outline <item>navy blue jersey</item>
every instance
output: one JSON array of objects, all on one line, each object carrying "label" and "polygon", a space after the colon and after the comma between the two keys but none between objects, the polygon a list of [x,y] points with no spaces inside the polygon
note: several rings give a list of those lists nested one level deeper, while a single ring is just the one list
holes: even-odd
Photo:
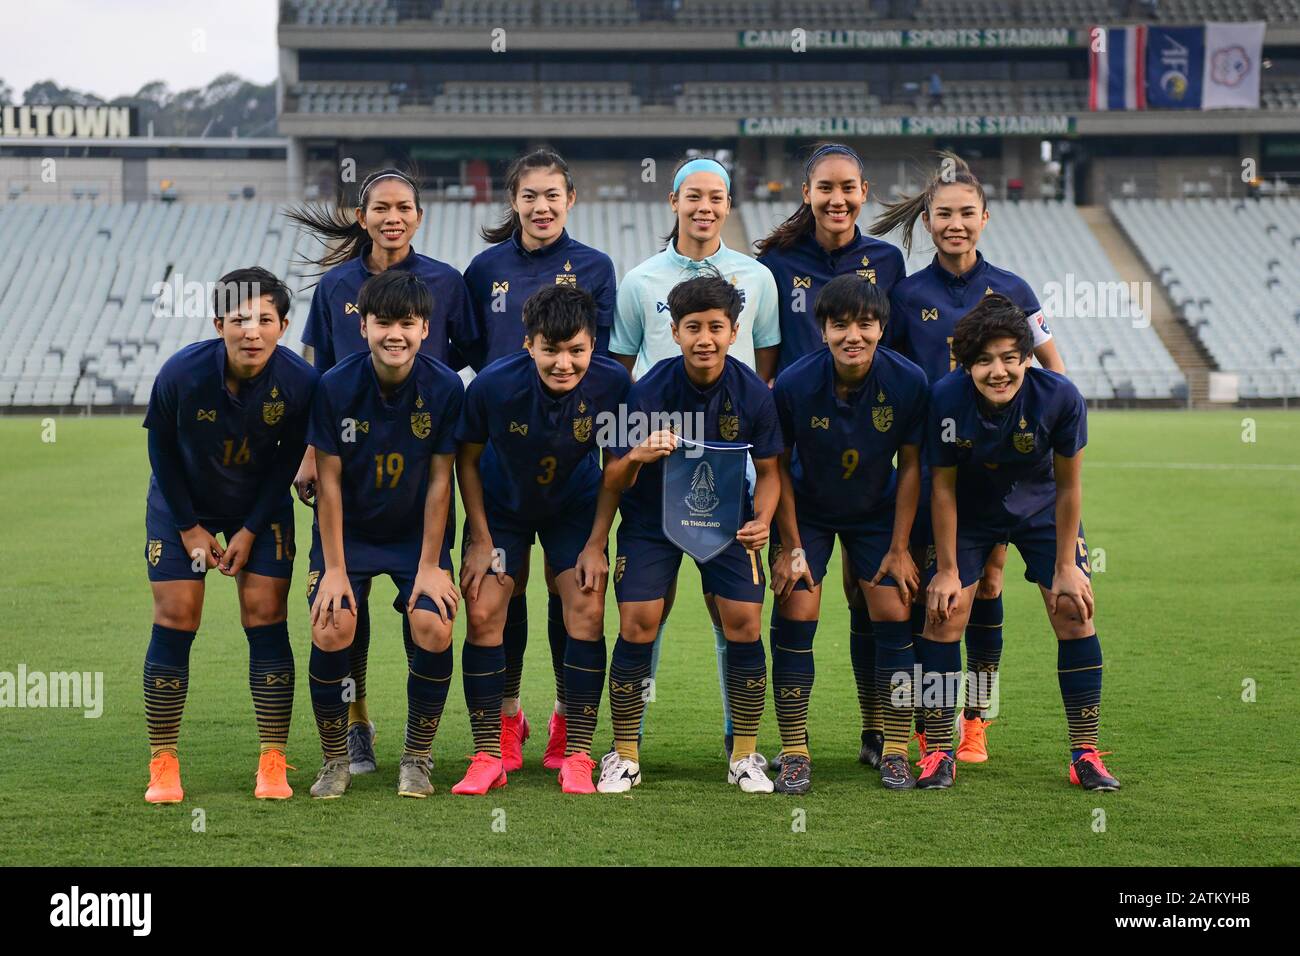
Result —
[{"label": "navy blue jersey", "polygon": [[[369,351],[366,340],[360,329],[361,316],[357,306],[359,289],[374,274],[365,265],[372,243],[362,245],[361,255],[335,266],[323,275],[315,289],[302,340],[314,348],[314,363],[321,372],[326,372],[351,354]],[[433,297],[433,311],[429,317],[429,334],[420,347],[420,352],[445,363],[463,363],[480,347],[481,331],[470,303],[463,279],[453,266],[412,251],[392,268],[411,271],[427,285]],[[449,345],[459,354],[453,355]]]},{"label": "navy blue jersey", "polygon": [[928,266],[906,277],[895,286],[891,294],[891,313],[883,343],[920,365],[932,385],[957,367],[950,348],[956,322],[974,308],[986,294],[995,293],[1006,296],[1024,312],[1029,320],[1036,348],[1052,338],[1037,298],[1028,283],[1015,274],[991,265],[977,251],[975,267],[960,276],[951,274],[939,264],[937,255]]},{"label": "navy blue jersey", "polygon": [[245,521],[255,534],[271,510],[287,501],[293,469],[284,477],[284,464],[302,456],[307,423],[319,374],[291,349],[277,346],[256,378],[239,382],[238,394],[232,394],[226,385],[227,353],[223,338],[206,340],[184,347],[166,361],[156,376],[143,425],[166,444],[166,466],[176,477],[174,494],[164,495],[156,473],[150,478],[148,505],[170,513],[182,530],[198,522],[211,523]]},{"label": "navy blue jersey", "polygon": [[418,353],[411,373],[388,401],[383,399],[370,352],[350,355],[322,377],[310,418],[308,443],[320,451],[342,458],[343,528],[345,535],[374,540],[395,540],[421,534],[432,456],[455,453],[454,431],[463,404],[463,385],[459,376],[442,363]]},{"label": "navy blue jersey", "polygon": [[542,522],[564,509],[576,507],[596,497],[601,479],[596,439],[602,419],[617,414],[619,405],[625,401],[632,381],[625,367],[607,356],[595,355],[581,381],[565,395],[554,398],[545,390],[530,353],[519,350],[490,365],[470,383],[455,436],[458,442],[486,445],[479,467],[488,505],[529,521]]},{"label": "navy blue jersey", "polygon": [[541,288],[561,284],[573,285],[590,293],[596,302],[598,338],[607,345],[609,330],[613,323],[616,295],[616,279],[612,261],[608,255],[573,239],[564,231],[552,242],[534,251],[523,249],[517,229],[512,237],[481,252],[472,260],[464,275],[475,317],[484,334],[484,354],[476,367],[482,367],[522,349],[525,337],[522,314],[525,301]]},{"label": "navy blue jersey", "polygon": [[783,371],[804,355],[824,347],[821,330],[814,311],[815,301],[825,284],[839,275],[856,273],[869,279],[888,294],[905,275],[905,263],[901,251],[890,243],[865,235],[855,225],[854,240],[840,249],[828,252],[818,244],[813,233],[804,234],[789,249],[772,249],[757,259],[769,268],[776,280],[780,317],[781,339],[778,372]]},{"label": "navy blue jersey", "polygon": [[[699,390],[687,377],[682,356],[660,360],[648,373],[634,383],[626,399],[630,422],[645,421],[643,441],[656,426],[651,417],[657,414],[680,415],[684,424],[680,434],[696,442],[746,442],[753,446],[749,453],[753,459],[773,458],[783,450],[782,436],[770,388],[748,367],[727,355],[722,376],[708,390]],[[649,529],[658,534],[662,523],[663,460],[642,466],[633,486],[621,495],[622,524]],[[609,448],[610,454],[620,458],[632,449],[628,447]]]},{"label": "navy blue jersey", "polygon": [[967,526],[1002,527],[1029,518],[1056,502],[1053,454],[1074,457],[1087,443],[1086,403],[1075,385],[1062,375],[1036,367],[1028,367],[1020,390],[1005,409],[990,415],[978,394],[970,374],[962,368],[949,374],[932,387],[926,434],[926,458],[931,467],[957,467],[958,530]]},{"label": "navy blue jersey", "polygon": [[888,349],[877,348],[864,383],[845,398],[837,397],[834,359],[827,348],[804,357],[778,377],[773,391],[786,449],[791,452],[790,468],[800,514],[825,521],[857,521],[885,506],[892,509],[897,480],[893,457],[902,445],[922,445],[929,385],[919,367]]}]

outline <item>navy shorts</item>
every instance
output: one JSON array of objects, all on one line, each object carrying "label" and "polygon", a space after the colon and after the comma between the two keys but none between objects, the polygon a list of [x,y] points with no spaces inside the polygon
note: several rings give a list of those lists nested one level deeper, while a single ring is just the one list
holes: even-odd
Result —
[{"label": "navy shorts", "polygon": [[[995,547],[1008,542],[1016,546],[1026,564],[1025,579],[1051,589],[1054,577],[1057,538],[1054,505],[1011,527],[964,526],[959,522],[957,536],[957,561],[962,588],[966,587],[980,580],[989,557]],[[1091,573],[1083,527],[1080,523],[1074,550],[1075,563],[1090,579]]]},{"label": "navy shorts", "polygon": [[[149,505],[146,514],[146,542],[145,555],[148,577],[151,582],[183,580],[203,580],[207,572],[206,562],[200,562],[200,570],[194,571],[194,559],[186,550],[179,531],[170,512]],[[295,531],[293,506],[287,495],[284,505],[275,511],[266,529],[256,537],[244,571],[275,578],[291,579],[295,552],[294,537]],[[242,527],[242,520],[227,522],[201,522],[213,536],[223,535],[226,545]]]},{"label": "navy shorts", "polygon": [[[617,556],[613,570],[616,601],[622,602],[652,601],[664,598],[676,577],[684,552],[660,533],[632,527],[624,522],[617,530]],[[766,585],[766,578],[758,552],[748,550],[734,539],[729,546],[708,562],[695,562],[701,573],[703,592],[730,600],[762,604]]]},{"label": "navy shorts", "polygon": [[[837,522],[833,525],[825,522],[814,520],[803,514],[797,516],[800,538],[806,562],[815,582],[820,584],[825,576],[837,535],[844,553],[848,556],[850,570],[856,580],[871,581],[889,550],[892,539],[894,520],[894,508],[892,504],[856,522]],[[774,521],[771,532],[771,555],[773,562],[783,546],[780,538],[778,526]],[[880,585],[895,586],[892,576],[887,575],[881,579]],[[806,581],[800,578],[795,589],[809,590]]]},{"label": "navy shorts", "polygon": [[[399,590],[393,606],[396,610],[404,611],[412,593],[422,549],[422,536],[416,535],[395,541],[375,542],[344,533],[343,545],[350,586],[359,599],[367,591],[371,578],[387,573]],[[318,525],[313,524],[306,600],[310,610],[325,566]],[[451,529],[444,537],[439,563],[449,574],[453,569],[450,554]],[[437,605],[426,595],[420,595],[415,608],[439,613]]]},{"label": "navy shorts", "polygon": [[[565,508],[544,523],[520,521],[517,517],[489,506],[485,509],[487,521],[494,548],[503,552],[504,565],[501,573],[514,577],[521,567],[526,566],[535,537],[540,538],[547,563],[556,576],[574,567],[578,557],[590,537],[596,513],[596,499],[587,503]],[[462,540],[461,559],[467,550]],[[465,535],[469,530],[466,523]]]}]

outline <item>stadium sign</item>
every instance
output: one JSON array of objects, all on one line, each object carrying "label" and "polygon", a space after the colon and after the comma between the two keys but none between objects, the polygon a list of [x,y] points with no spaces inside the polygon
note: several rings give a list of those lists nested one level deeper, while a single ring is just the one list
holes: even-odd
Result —
[{"label": "stadium sign", "polygon": [[132,107],[53,105],[24,105],[20,106],[4,106],[0,112],[0,136],[18,138],[42,138],[125,139],[130,137],[136,125],[136,111]]},{"label": "stadium sign", "polygon": [[739,135],[750,137],[773,136],[823,137],[936,136],[1054,136],[1076,133],[1076,118],[1070,115],[1058,114],[984,115],[936,115],[911,116],[871,116],[849,117],[805,116],[748,117],[740,119]]},{"label": "stadium sign", "polygon": [[966,49],[1061,48],[1081,45],[1082,40],[1080,31],[1063,28],[990,28],[984,29],[884,30],[801,30],[798,38],[793,30],[747,30],[738,32],[738,44],[741,49],[791,49],[798,45],[810,50],[899,49]]}]

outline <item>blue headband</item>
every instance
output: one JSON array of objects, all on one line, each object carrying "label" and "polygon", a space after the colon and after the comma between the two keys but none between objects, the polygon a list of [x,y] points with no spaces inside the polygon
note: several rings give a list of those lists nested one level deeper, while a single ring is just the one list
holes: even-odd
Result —
[{"label": "blue headband", "polygon": [[708,172],[717,174],[721,177],[729,194],[731,189],[730,177],[724,167],[714,159],[698,158],[688,162],[677,171],[674,179],[672,192],[677,193],[686,177],[697,172]]},{"label": "blue headband", "polygon": [[821,158],[831,154],[843,154],[854,160],[859,168],[861,174],[864,170],[864,164],[856,152],[850,147],[840,144],[827,144],[814,151],[805,164],[805,181],[809,181],[814,167]]}]

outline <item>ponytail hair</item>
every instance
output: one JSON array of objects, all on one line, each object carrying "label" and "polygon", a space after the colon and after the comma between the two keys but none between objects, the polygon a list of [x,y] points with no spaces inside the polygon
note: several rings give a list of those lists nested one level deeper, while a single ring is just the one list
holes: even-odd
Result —
[{"label": "ponytail hair", "polygon": [[969,186],[977,192],[982,207],[987,207],[987,199],[982,184],[972,172],[966,161],[951,151],[935,151],[941,162],[940,168],[932,173],[925,188],[915,195],[905,196],[895,203],[884,203],[885,210],[875,220],[869,230],[873,236],[884,236],[902,227],[902,245],[905,251],[910,254],[914,225],[924,212],[928,215],[934,195],[941,187],[956,183]]},{"label": "ponytail hair", "polygon": [[[661,240],[666,244],[670,244],[675,248],[676,241],[679,236],[679,225],[675,216],[671,231]],[[677,175],[687,164],[703,157],[698,157],[686,156],[677,163],[674,168],[674,182],[676,179]],[[728,197],[729,201],[734,202],[729,177],[725,180],[728,191]]]},{"label": "ponytail hair", "polygon": [[[767,237],[757,240],[754,245],[758,255],[763,255],[771,251],[788,249],[802,237],[813,232],[815,228],[815,218],[810,204],[801,201],[796,211],[772,230]],[[857,163],[861,181],[866,182],[864,165],[859,155],[851,148],[843,144],[828,142],[819,142],[814,145],[805,163],[803,185],[811,185],[814,170],[825,158],[843,154]]]},{"label": "ponytail hair", "polygon": [[511,205],[518,192],[520,181],[525,171],[536,169],[544,169],[561,173],[565,179],[566,196],[577,193],[569,166],[558,152],[548,147],[542,147],[515,159],[507,170],[506,181],[507,204],[504,217],[496,227],[481,227],[480,234],[485,241],[493,245],[508,240],[521,226],[520,218]]},{"label": "ponytail hair", "polygon": [[[323,271],[360,256],[369,236],[364,226],[358,222],[354,213],[349,215],[346,207],[339,205],[331,208],[315,204],[302,204],[288,209],[284,214],[289,220],[305,230],[321,242],[326,251],[318,258],[306,258],[299,261],[305,264],[320,266]],[[372,172],[361,184],[356,207],[365,210],[371,188],[379,181],[390,178],[400,179],[412,189],[417,211],[422,211],[419,188],[416,173],[390,167]]]}]

